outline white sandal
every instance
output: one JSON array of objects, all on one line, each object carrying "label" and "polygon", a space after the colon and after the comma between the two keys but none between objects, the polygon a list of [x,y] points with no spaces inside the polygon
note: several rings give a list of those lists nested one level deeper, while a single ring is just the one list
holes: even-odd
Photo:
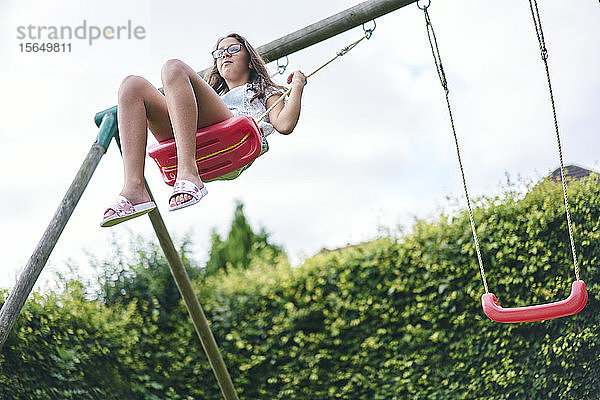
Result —
[{"label": "white sandal", "polygon": [[[208,193],[206,187],[204,186],[200,188],[192,182],[187,180],[178,180],[174,185],[172,194],[169,199],[169,211],[173,211],[193,205],[198,203]],[[191,199],[178,205],[171,206],[171,200],[176,196],[180,195],[185,194],[191,196]]]},{"label": "white sandal", "polygon": [[107,208],[104,214],[111,209],[114,213],[108,217],[104,217],[100,225],[102,227],[110,227],[125,221],[145,214],[155,209],[156,207],[155,203],[152,201],[134,205],[126,198],[122,196],[118,196],[114,204]]}]

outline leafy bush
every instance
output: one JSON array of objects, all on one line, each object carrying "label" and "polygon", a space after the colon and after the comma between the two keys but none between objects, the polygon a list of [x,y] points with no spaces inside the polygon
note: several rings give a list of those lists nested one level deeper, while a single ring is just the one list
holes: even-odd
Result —
[{"label": "leafy bush", "polygon": [[[418,221],[410,234],[396,240],[385,238],[343,249],[319,253],[294,270],[283,255],[265,255],[252,258],[247,269],[224,269],[195,277],[196,289],[241,399],[593,399],[600,398],[600,366],[596,352],[600,345],[598,294],[600,286],[600,187],[595,176],[569,186],[572,219],[582,277],[588,285],[589,299],[586,308],[575,316],[542,322],[506,325],[490,321],[481,311],[480,296],[484,293],[467,215],[441,216],[434,222]],[[172,304],[138,289],[127,301],[119,301],[119,289],[110,303],[84,299],[75,289],[63,294],[32,298],[27,304],[0,357],[4,375],[0,378],[6,398],[37,398],[221,399],[220,391],[182,303]],[[489,287],[504,307],[542,303],[566,298],[574,276],[560,186],[546,181],[520,197],[510,191],[503,197],[481,199],[474,211]],[[163,259],[157,254],[145,256],[148,269],[165,268]],[[160,275],[148,274],[149,281]]]},{"label": "leafy bush", "polygon": [[0,364],[2,371],[0,375],[0,393],[7,399],[80,399],[115,398],[111,394],[130,390],[132,369],[130,365],[132,349],[136,348],[138,333],[142,327],[140,319],[135,315],[135,307],[108,309],[100,303],[85,300],[81,286],[74,282],[63,295],[50,294],[45,296],[35,294],[28,300],[4,346]]}]

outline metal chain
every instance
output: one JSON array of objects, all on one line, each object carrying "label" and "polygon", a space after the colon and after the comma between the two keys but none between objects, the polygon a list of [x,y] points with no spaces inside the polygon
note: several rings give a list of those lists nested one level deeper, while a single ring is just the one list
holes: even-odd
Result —
[{"label": "metal chain", "polygon": [[546,47],[542,29],[541,21],[537,4],[537,0],[529,0],[530,8],[541,53],[541,57],[544,63],[552,108],[559,156],[561,178],[566,214],[568,230],[574,266],[576,279],[579,280],[579,270],[573,236],[569,207],[563,161],[562,151],[555,103],[551,83],[548,62],[548,52]]},{"label": "metal chain", "polygon": [[468,213],[476,250],[477,257],[485,292],[489,293],[484,267],[481,255],[479,242],[474,221],[469,194],[467,188],[466,180],[462,163],[458,141],[454,123],[452,111],[449,99],[449,91],[447,81],[443,67],[441,58],[434,30],[428,13],[429,1],[427,5],[421,6],[417,0],[417,7],[424,11],[427,32],[436,68],[440,81],[445,93],[445,97],[449,114],[460,171],[467,204]]}]

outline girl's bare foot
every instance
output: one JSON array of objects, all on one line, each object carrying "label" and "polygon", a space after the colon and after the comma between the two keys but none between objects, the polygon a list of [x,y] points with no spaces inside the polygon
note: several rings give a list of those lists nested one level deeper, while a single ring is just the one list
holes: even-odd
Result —
[{"label": "girl's bare foot", "polygon": [[[134,205],[135,205],[152,201],[145,188],[141,192],[139,189],[135,190],[131,190],[127,188],[123,188],[123,190],[119,194],[124,197],[128,200]],[[109,217],[114,214],[114,210],[109,209],[105,211],[104,218]]]},{"label": "girl's bare foot", "polygon": [[[184,203],[192,199],[191,195],[183,193],[178,195],[171,198],[169,203],[170,207],[175,207]],[[193,183],[200,189],[204,188],[204,184],[198,175],[188,175],[178,174],[177,180],[185,180],[189,181]]]}]

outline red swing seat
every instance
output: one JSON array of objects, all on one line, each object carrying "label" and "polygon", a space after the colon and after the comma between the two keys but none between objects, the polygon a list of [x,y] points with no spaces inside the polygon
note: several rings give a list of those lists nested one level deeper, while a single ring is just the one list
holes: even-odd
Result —
[{"label": "red swing seat", "polygon": [[[251,116],[240,115],[198,130],[196,134],[196,160],[200,176],[203,181],[210,181],[237,170],[249,164],[257,158],[261,152],[262,136],[257,124]],[[150,146],[148,154],[157,163],[166,184],[173,186],[177,176],[177,151],[174,138]]]},{"label": "red swing seat", "polygon": [[588,297],[585,283],[581,280],[573,281],[571,292],[567,299],[556,302],[531,306],[512,308],[502,308],[494,294],[488,293],[482,295],[482,306],[485,314],[491,319],[498,322],[507,323],[530,322],[557,318],[574,314],[579,312],[585,307]]}]

